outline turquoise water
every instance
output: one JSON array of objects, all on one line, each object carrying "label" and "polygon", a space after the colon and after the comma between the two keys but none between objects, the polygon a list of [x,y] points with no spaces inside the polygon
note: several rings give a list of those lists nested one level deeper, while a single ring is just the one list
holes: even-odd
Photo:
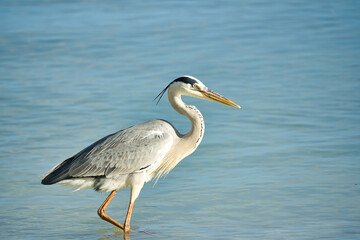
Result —
[{"label": "turquoise water", "polygon": [[[165,97],[157,106],[152,100],[172,79],[185,74],[197,77],[209,87],[241,105],[240,110],[212,102],[185,98],[186,102],[197,106],[204,115],[206,130],[203,141],[195,153],[185,159],[164,179],[146,184],[136,202],[133,214],[131,239],[360,239],[360,233],[360,41],[360,3],[355,1],[248,1],[1,1],[0,6],[0,174],[0,239],[122,239],[122,233],[98,217],[96,211],[108,194],[87,190],[72,192],[72,188],[40,185],[40,179],[50,168],[105,135],[137,123],[155,118],[167,119],[184,133],[190,128],[188,120],[174,112]],[[127,208],[129,189],[122,189],[108,207],[108,214],[122,222]]]}]

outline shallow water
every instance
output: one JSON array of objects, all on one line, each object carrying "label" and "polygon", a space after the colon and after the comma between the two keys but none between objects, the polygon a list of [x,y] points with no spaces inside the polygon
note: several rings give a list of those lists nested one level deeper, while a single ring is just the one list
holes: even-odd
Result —
[{"label": "shallow water", "polygon": [[[172,79],[185,74],[197,77],[207,85],[242,106],[241,110],[197,99],[183,98],[187,102],[195,105],[204,113],[206,132],[202,143],[195,153],[184,160],[164,179],[146,184],[136,202],[133,214],[131,239],[360,239],[360,80],[359,75],[360,59],[360,5],[358,1],[300,1],[296,2],[240,1],[221,1],[210,3],[203,1],[152,1],[142,2],[88,1],[2,1],[0,9],[0,124],[0,238],[5,239],[118,239],[123,233],[97,217],[96,210],[107,195],[88,190],[73,192],[67,187],[40,185],[40,179],[50,168],[100,138],[119,129],[153,118],[167,119],[183,132],[188,130],[190,122],[172,110],[165,97],[157,106],[152,100]],[[122,189],[107,209],[109,215],[122,222],[128,202],[129,189]]]}]

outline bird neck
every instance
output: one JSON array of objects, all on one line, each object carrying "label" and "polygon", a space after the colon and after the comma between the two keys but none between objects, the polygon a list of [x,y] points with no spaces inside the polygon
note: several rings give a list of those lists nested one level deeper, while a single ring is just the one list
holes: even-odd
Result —
[{"label": "bird neck", "polygon": [[174,91],[170,88],[168,93],[168,97],[169,101],[174,109],[180,114],[186,116],[190,120],[191,124],[190,130],[187,134],[179,136],[179,141],[176,142],[172,152],[167,156],[156,170],[157,179],[167,173],[177,165],[181,160],[195,151],[195,150],[202,140],[205,128],[203,118],[199,110],[195,106],[187,105],[182,101],[181,96],[178,92]]},{"label": "bird neck", "polygon": [[179,113],[185,116],[189,119],[191,123],[191,127],[189,132],[182,137],[182,144],[186,145],[187,149],[192,150],[188,154],[192,153],[197,147],[200,143],[203,137],[205,129],[205,125],[204,122],[203,117],[200,111],[194,106],[186,104],[182,101],[181,96],[180,94],[175,95],[169,94],[169,100],[173,108]]}]

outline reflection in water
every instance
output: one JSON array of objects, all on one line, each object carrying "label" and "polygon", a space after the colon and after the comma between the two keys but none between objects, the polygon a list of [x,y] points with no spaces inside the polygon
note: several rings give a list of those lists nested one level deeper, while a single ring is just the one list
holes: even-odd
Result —
[{"label": "reflection in water", "polygon": [[119,234],[107,235],[98,239],[99,240],[108,240],[119,239],[123,238],[125,240],[130,240],[130,233],[126,233],[124,234]]},{"label": "reflection in water", "polygon": [[131,234],[135,234],[140,236],[141,234],[143,237],[150,236],[154,236],[156,233],[150,231],[146,231],[144,230],[140,231],[132,230],[131,232],[125,233],[122,231],[116,231],[112,234],[108,234],[103,236],[103,237],[97,239],[100,240],[108,240],[119,239],[123,238],[125,240],[130,240],[131,238]]},{"label": "reflection in water", "polygon": [[116,240],[123,238],[125,240],[130,240],[130,233],[125,234],[123,233],[116,233],[109,235],[105,235],[102,237],[97,239],[100,240],[111,240],[118,239]]}]

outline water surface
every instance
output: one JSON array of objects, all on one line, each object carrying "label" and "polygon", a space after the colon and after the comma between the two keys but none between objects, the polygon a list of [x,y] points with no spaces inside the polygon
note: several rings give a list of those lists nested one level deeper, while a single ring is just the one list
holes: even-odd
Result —
[{"label": "water surface", "polygon": [[[181,162],[168,176],[153,187],[153,183],[146,184],[135,204],[132,221],[131,239],[360,239],[360,100],[360,27],[360,5],[358,1],[213,1],[128,1],[3,1],[0,6],[0,162],[0,238],[5,239],[118,239],[123,234],[98,217],[96,211],[107,195],[88,190],[73,192],[67,187],[40,185],[40,179],[50,168],[100,138],[119,129],[154,118],[168,119],[183,133],[190,129],[188,120],[174,112],[165,97],[157,106],[152,100],[172,79],[185,74],[197,77],[207,85],[242,106],[241,110],[202,100],[185,98],[186,102],[198,106],[206,121],[206,132],[202,143],[196,152]],[[122,189],[108,207],[108,214],[122,222],[128,203],[129,189]]]}]

